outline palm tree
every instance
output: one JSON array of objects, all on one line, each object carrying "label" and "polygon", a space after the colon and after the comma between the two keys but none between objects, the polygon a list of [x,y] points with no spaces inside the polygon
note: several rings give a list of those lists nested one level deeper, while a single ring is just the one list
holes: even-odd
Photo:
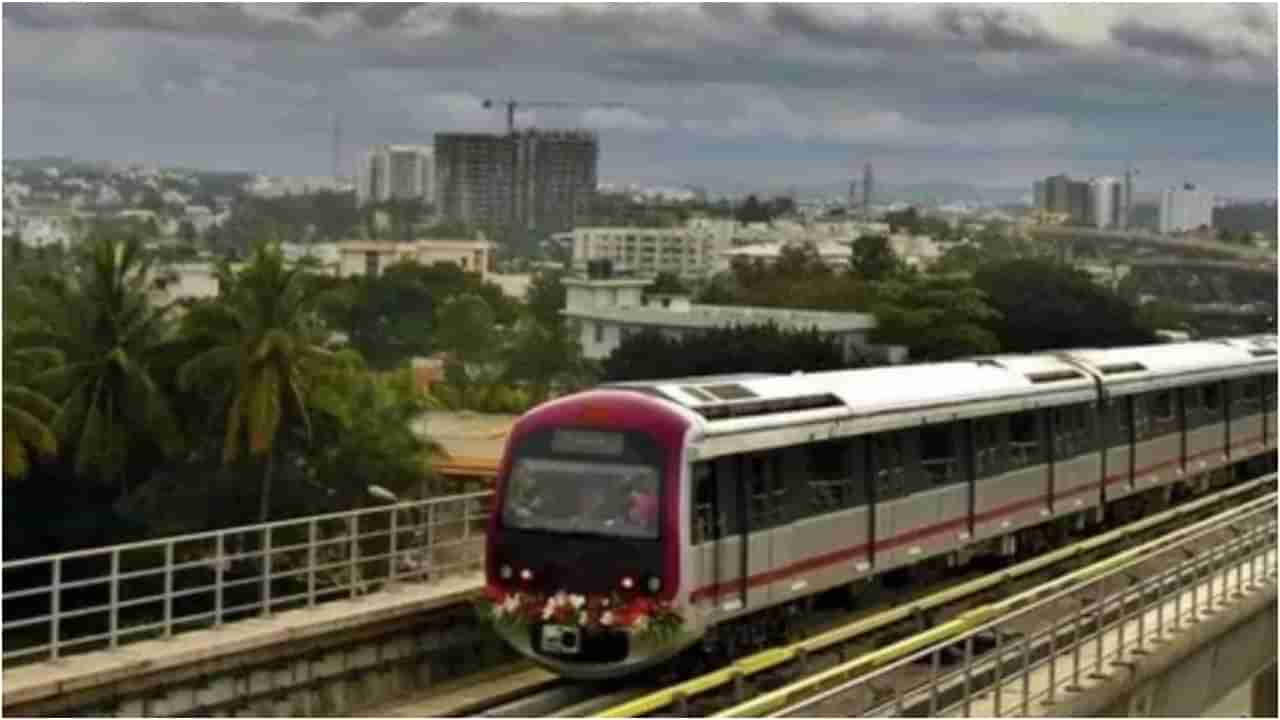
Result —
[{"label": "palm tree", "polygon": [[3,389],[3,474],[6,479],[16,479],[25,476],[30,467],[33,455],[48,459],[56,456],[58,448],[57,438],[49,426],[58,411],[58,406],[42,393],[27,384],[34,364],[49,366],[59,364],[62,356],[55,351],[43,351],[39,349],[15,349],[10,341],[4,344],[4,372],[6,385]]},{"label": "palm tree", "polygon": [[[49,425],[66,451],[72,451],[76,475],[127,488],[125,472],[141,448],[151,445],[171,456],[181,447],[177,426],[166,399],[150,373],[150,362],[166,346],[164,319],[170,307],[154,307],[149,298],[150,262],[144,258],[138,239],[97,234],[78,255],[78,265],[69,279],[47,275],[29,288],[27,326],[13,336],[15,346],[36,354],[59,356],[63,362],[32,377],[30,385],[43,390],[59,405]],[[32,408],[41,404],[29,395],[6,391],[6,405],[11,398]]]},{"label": "palm tree", "polygon": [[234,275],[226,263],[218,270],[221,292],[216,300],[195,305],[185,319],[184,331],[191,355],[179,368],[179,384],[185,391],[197,387],[213,398],[213,408],[224,417],[223,463],[231,463],[246,453],[263,461],[259,516],[264,523],[270,514],[272,481],[278,436],[282,428],[300,429],[309,440],[312,431],[308,407],[318,380],[336,368],[337,357],[322,347],[327,333],[316,312],[322,291],[320,284],[309,280],[305,266],[287,267],[278,247],[264,244],[256,248],[246,268]]}]

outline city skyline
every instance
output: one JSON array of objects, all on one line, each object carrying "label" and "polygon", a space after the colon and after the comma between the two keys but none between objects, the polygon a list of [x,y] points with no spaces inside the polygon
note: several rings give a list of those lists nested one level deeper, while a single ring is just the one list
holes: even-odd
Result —
[{"label": "city skyline", "polygon": [[1276,191],[1276,18],[1274,6],[1100,6],[1084,17],[1060,6],[447,6],[318,4],[301,6],[4,5],[5,157],[53,154],[277,174],[322,175],[332,171],[332,113],[342,114],[342,170],[351,177],[365,148],[386,143],[428,144],[435,132],[503,130],[505,115],[482,107],[483,98],[629,103],[621,108],[540,109],[516,116],[519,127],[588,128],[600,133],[600,179],[728,188],[747,179],[763,187],[848,186],[850,164],[872,162],[889,185],[944,181],[1013,189],[1054,174],[1119,176],[1129,162],[1142,169],[1141,192],[1193,181],[1222,195],[1273,197]]}]

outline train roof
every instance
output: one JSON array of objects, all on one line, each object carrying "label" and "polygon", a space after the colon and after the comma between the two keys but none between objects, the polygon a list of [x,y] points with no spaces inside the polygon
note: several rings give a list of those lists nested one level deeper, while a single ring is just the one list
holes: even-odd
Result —
[{"label": "train roof", "polygon": [[1098,376],[1109,394],[1130,394],[1196,379],[1208,381],[1242,376],[1275,367],[1276,353],[1274,338],[1258,336],[1249,338],[1237,338],[1107,349],[1081,350],[1062,353],[1063,357],[1069,358]]},{"label": "train roof", "polygon": [[914,424],[1097,400],[1097,382],[1119,395],[1185,382],[1189,373],[1207,379],[1234,377],[1266,370],[1275,363],[1275,341],[1264,337],[1058,353],[987,356],[943,363],[868,368],[785,375],[747,374],[685,378],[614,385],[657,395],[678,404],[704,419],[707,435],[749,432],[791,423],[851,422],[869,429]]}]

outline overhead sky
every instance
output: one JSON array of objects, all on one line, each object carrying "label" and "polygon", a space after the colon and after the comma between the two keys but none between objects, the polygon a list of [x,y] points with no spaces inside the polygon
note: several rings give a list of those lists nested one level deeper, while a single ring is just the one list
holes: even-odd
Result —
[{"label": "overhead sky", "polygon": [[3,9],[3,150],[7,157],[47,154],[281,174],[328,174],[332,165],[332,115],[341,114],[343,173],[352,173],[360,149],[384,141],[429,144],[435,131],[503,129],[503,113],[482,108],[482,98],[627,103],[621,108],[537,109],[517,116],[519,126],[596,128],[601,138],[601,179],[736,189],[804,188],[845,182],[870,160],[884,183],[955,181],[987,187],[1027,187],[1032,178],[1063,171],[1076,175],[1121,175],[1128,161],[1140,168],[1143,188],[1190,180],[1230,195],[1275,196],[1277,176],[1277,19],[1274,5],[567,5],[315,4],[293,5],[57,5],[6,3]]}]

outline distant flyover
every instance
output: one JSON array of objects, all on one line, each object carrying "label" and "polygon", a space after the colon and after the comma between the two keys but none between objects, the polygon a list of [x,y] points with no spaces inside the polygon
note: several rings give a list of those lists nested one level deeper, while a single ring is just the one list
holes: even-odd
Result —
[{"label": "distant flyover", "polygon": [[1276,264],[1276,254],[1272,251],[1245,245],[1237,245],[1194,239],[1169,237],[1145,231],[1116,231],[1067,226],[1040,225],[1028,228],[1031,235],[1049,240],[1066,241],[1086,241],[1135,244],[1171,250],[1179,250],[1233,257],[1237,259],[1269,264],[1273,268]]}]

